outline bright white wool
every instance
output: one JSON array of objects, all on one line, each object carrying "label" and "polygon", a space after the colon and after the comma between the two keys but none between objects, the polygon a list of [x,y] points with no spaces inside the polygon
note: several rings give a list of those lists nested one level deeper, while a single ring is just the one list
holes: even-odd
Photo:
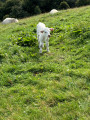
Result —
[{"label": "bright white wool", "polygon": [[44,46],[44,42],[46,42],[46,48],[49,53],[49,41],[50,35],[50,31],[53,31],[55,29],[46,27],[44,23],[39,22],[37,25],[37,37],[39,45],[40,51],[38,52],[42,53],[42,49]]},{"label": "bright white wool", "polygon": [[2,23],[5,24],[14,23],[18,22],[18,20],[14,18],[8,18],[4,19]]},{"label": "bright white wool", "polygon": [[53,14],[59,12],[55,9],[52,9],[50,12],[50,14]]}]

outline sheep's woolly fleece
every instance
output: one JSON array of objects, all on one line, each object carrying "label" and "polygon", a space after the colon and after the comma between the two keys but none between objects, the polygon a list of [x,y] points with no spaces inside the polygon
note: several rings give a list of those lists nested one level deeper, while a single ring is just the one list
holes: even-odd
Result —
[{"label": "sheep's woolly fleece", "polygon": [[17,23],[19,21],[17,19],[13,18],[7,18],[3,20],[2,24],[6,24],[13,23]]},{"label": "sheep's woolly fleece", "polygon": [[52,9],[50,12],[50,14],[53,14],[59,12],[55,9]]}]

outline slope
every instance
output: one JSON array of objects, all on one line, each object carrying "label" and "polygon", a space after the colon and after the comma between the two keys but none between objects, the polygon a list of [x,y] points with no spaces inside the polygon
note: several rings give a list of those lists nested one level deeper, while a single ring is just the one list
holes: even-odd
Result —
[{"label": "slope", "polygon": [[[77,8],[59,11],[57,14],[51,15],[48,13],[43,14],[19,20],[20,22],[16,24],[14,23],[6,25],[0,24],[0,83],[0,120],[88,120],[90,119],[89,112],[90,112],[89,107],[89,102],[90,98],[89,94],[90,88],[90,46],[90,14],[89,16],[90,10],[90,5],[85,7]],[[38,43],[36,37],[36,26],[38,22],[42,22],[46,24],[46,26],[54,28],[54,30],[50,39],[50,53],[46,52],[45,47],[42,54],[39,54]]]}]

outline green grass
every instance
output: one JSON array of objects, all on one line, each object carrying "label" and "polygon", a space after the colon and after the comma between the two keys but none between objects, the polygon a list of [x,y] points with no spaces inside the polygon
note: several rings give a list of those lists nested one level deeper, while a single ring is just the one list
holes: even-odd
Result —
[{"label": "green grass", "polygon": [[[47,13],[19,20],[19,23],[15,23],[4,25],[0,24],[0,120],[89,120],[90,118],[90,108],[89,110],[90,104],[90,64],[90,6],[78,8],[63,10],[54,15],[50,15]],[[38,22],[42,22],[46,24],[46,26],[55,28],[51,35],[50,42],[50,53],[48,53],[44,47],[42,55],[39,52],[38,43],[36,37],[36,26]]]}]

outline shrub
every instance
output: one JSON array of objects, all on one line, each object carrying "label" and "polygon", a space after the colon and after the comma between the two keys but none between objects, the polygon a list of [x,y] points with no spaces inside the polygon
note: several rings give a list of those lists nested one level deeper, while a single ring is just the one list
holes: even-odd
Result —
[{"label": "shrub", "polygon": [[20,1],[18,0],[7,0],[4,5],[3,7],[4,7],[5,14],[9,14],[11,11],[12,7],[16,5],[19,6],[20,5]]},{"label": "shrub", "polygon": [[15,39],[15,36],[10,39],[12,39],[14,44],[16,43],[17,45],[24,46],[32,46],[36,45],[36,36],[32,33],[25,33],[23,32],[19,34],[17,39],[16,37]]},{"label": "shrub", "polygon": [[79,6],[88,5],[90,4],[90,0],[77,0],[75,4],[77,5],[75,6]]},{"label": "shrub", "polygon": [[62,9],[66,9],[70,8],[70,7],[66,1],[62,1],[64,2],[61,2],[59,8]]},{"label": "shrub", "polygon": [[28,13],[22,9],[22,6],[13,6],[11,10],[10,16],[12,17],[21,18],[29,16],[28,15]]},{"label": "shrub", "polygon": [[40,14],[41,12],[40,8],[38,7],[40,6],[36,6],[34,10],[35,15],[36,14]]},{"label": "shrub", "polygon": [[9,18],[9,15],[8,14],[4,16],[3,19],[8,18]]},{"label": "shrub", "polygon": [[0,6],[0,20],[2,20],[4,15],[5,15],[4,12],[4,7],[2,6]]}]

